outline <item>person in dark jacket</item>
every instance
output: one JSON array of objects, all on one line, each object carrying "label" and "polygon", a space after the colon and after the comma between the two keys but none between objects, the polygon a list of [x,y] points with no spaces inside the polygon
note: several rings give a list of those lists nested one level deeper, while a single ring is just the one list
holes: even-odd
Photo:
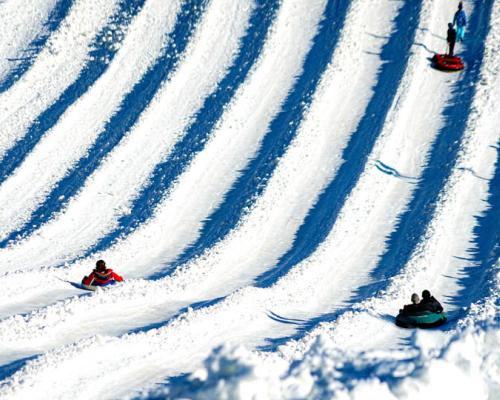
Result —
[{"label": "person in dark jacket", "polygon": [[441,304],[432,296],[428,290],[424,290],[422,293],[422,299],[418,305],[421,312],[422,311],[428,311],[438,313],[443,312],[443,308]]},{"label": "person in dark jacket", "polygon": [[453,56],[454,54],[454,48],[456,40],[457,35],[456,31],[453,27],[453,23],[449,23],[448,26],[447,37],[447,41],[449,46],[449,50],[448,55]]},{"label": "person in dark jacket", "polygon": [[467,21],[466,15],[463,9],[463,4],[461,1],[458,6],[458,10],[456,12],[454,16],[453,23],[453,25],[457,27],[456,31],[457,33],[457,42],[461,42],[464,38],[465,28]]},{"label": "person in dark jacket", "polygon": [[414,314],[419,312],[420,310],[419,305],[420,299],[418,295],[419,294],[413,293],[411,297],[411,304],[408,304],[404,306],[402,310],[400,310],[400,314],[401,313],[409,315],[414,315]]},{"label": "person in dark jacket", "polygon": [[112,269],[107,268],[105,262],[102,260],[97,260],[96,267],[90,275],[83,277],[82,284],[85,288],[93,290],[97,288],[114,284],[117,282],[122,282],[123,278],[119,275],[115,273]]}]

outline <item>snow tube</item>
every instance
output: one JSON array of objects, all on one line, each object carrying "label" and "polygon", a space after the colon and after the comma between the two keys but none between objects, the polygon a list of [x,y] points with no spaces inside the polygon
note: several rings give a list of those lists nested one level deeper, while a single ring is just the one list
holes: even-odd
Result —
[{"label": "snow tube", "polygon": [[444,54],[435,54],[432,60],[435,68],[444,71],[459,71],[464,69],[464,64],[461,58],[457,56],[452,56]]},{"label": "snow tube", "polygon": [[86,285],[82,283],[82,287],[87,290],[94,291],[98,288],[106,287],[109,286],[113,285],[117,283],[116,281],[112,280],[107,283],[103,284],[90,285]]},{"label": "snow tube", "polygon": [[439,326],[443,324],[447,321],[446,315],[447,314],[443,312],[439,313],[435,313],[428,311],[422,311],[422,312],[411,314],[399,313],[396,318],[396,325],[400,327],[407,328],[428,328],[435,327]]}]

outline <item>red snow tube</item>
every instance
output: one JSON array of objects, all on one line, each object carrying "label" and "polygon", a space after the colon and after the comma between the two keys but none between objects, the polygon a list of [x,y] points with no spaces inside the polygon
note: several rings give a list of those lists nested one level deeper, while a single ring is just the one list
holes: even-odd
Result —
[{"label": "red snow tube", "polygon": [[435,68],[445,71],[459,71],[464,68],[464,64],[461,58],[457,56],[452,56],[444,54],[435,54],[432,60],[434,64]]}]

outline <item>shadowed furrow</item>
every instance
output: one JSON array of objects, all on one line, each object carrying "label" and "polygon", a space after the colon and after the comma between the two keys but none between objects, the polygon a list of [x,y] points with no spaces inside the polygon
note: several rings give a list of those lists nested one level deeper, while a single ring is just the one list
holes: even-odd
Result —
[{"label": "shadowed furrow", "polygon": [[475,87],[479,79],[480,69],[484,52],[484,41],[489,29],[489,22],[493,1],[477,2],[469,23],[469,29],[474,32],[477,39],[467,44],[463,53],[464,60],[469,61],[469,66],[453,90],[453,99],[444,111],[445,123],[438,136],[430,153],[427,165],[421,177],[408,209],[399,219],[397,228],[391,235],[388,242],[388,248],[372,275],[375,283],[358,289],[358,293],[353,299],[353,303],[374,294],[386,286],[386,280],[401,266],[406,264],[422,239],[427,228],[434,214],[436,206],[444,184],[455,167],[460,148],[462,136],[465,130],[475,92]]},{"label": "shadowed furrow", "polygon": [[[47,20],[43,25],[43,31],[24,48],[21,54],[16,56],[16,58],[10,58],[7,60],[15,66],[3,78],[0,74],[0,93],[7,90],[30,68],[39,52],[46,44],[51,34],[58,29],[60,24],[67,15],[70,8],[72,6],[73,0],[59,0],[48,16]],[[0,171],[2,170],[1,163],[0,165]]]},{"label": "shadowed furrow", "polygon": [[274,119],[266,136],[263,140],[260,151],[242,173],[237,182],[233,184],[230,192],[225,196],[225,200],[209,218],[196,242],[189,248],[174,262],[170,264],[166,270],[154,277],[161,277],[167,272],[200,255],[207,249],[223,238],[233,229],[244,213],[260,195],[265,187],[267,181],[272,174],[280,157],[282,157],[295,134],[302,118],[309,105],[322,73],[330,60],[338,40],[348,6],[348,1],[335,2],[330,0],[325,11],[325,16],[318,33],[314,40],[314,44],[305,60],[304,71],[289,94],[281,112]]},{"label": "shadowed furrow", "polygon": [[406,1],[395,21],[396,26],[387,43],[382,50],[381,57],[385,63],[381,68],[373,96],[364,115],[343,154],[344,162],[335,177],[325,190],[299,230],[294,246],[283,256],[276,267],[259,277],[256,282],[258,287],[269,287],[288,272],[295,265],[309,256],[325,238],[330,231],[347,198],[356,184],[379,134],[383,128],[386,116],[390,109],[401,79],[405,70],[418,23],[418,16],[422,1]]},{"label": "shadowed furrow", "polygon": [[152,216],[154,210],[164,195],[172,186],[193,159],[197,153],[203,150],[208,137],[221,117],[227,104],[245,79],[250,69],[261,52],[268,29],[275,15],[277,4],[271,1],[265,1],[258,5],[250,23],[250,29],[242,40],[240,52],[232,67],[213,93],[206,99],[203,107],[197,114],[194,122],[189,128],[182,140],[177,143],[168,158],[156,167],[148,184],[134,201],[129,214],[120,218],[119,227],[102,239],[94,246],[86,252],[87,256],[93,253],[103,251],[110,246],[118,239],[124,239],[128,233],[134,230]]},{"label": "shadowed furrow", "polygon": [[[28,236],[41,226],[46,223],[65,207],[70,199],[80,190],[85,181],[100,165],[102,161],[134,125],[161,85],[173,71],[199,17],[200,12],[195,12],[196,6],[204,1],[193,3],[186,3],[186,7],[181,12],[170,39],[162,55],[125,97],[122,101],[119,110],[107,121],[106,126],[86,153],[69,171],[64,178],[59,181],[46,198],[31,215],[27,223],[10,233],[5,239],[0,242],[0,247],[5,247],[15,241]],[[43,121],[48,124],[35,124],[32,136],[39,140],[47,130],[57,123],[59,118],[73,102],[88,90],[94,79],[89,81],[90,76],[98,78],[106,69],[116,52],[114,48],[110,54],[106,54],[107,41],[103,41],[102,54],[93,54],[94,60],[84,72],[81,78],[62,97],[62,104],[57,103],[53,106],[57,112],[50,109],[41,116],[47,115],[48,119]],[[33,145],[28,137],[20,145],[28,154]],[[135,5],[142,4],[141,0]]]}]

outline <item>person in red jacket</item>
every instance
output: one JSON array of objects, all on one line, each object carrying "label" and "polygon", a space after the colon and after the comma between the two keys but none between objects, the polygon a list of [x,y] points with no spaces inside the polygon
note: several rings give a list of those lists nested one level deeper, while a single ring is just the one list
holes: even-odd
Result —
[{"label": "person in red jacket", "polygon": [[112,270],[107,268],[105,262],[102,260],[97,260],[96,267],[93,271],[89,276],[85,276],[82,281],[82,285],[87,289],[94,290],[98,287],[108,286],[116,283],[117,282],[122,282],[123,278]]}]

